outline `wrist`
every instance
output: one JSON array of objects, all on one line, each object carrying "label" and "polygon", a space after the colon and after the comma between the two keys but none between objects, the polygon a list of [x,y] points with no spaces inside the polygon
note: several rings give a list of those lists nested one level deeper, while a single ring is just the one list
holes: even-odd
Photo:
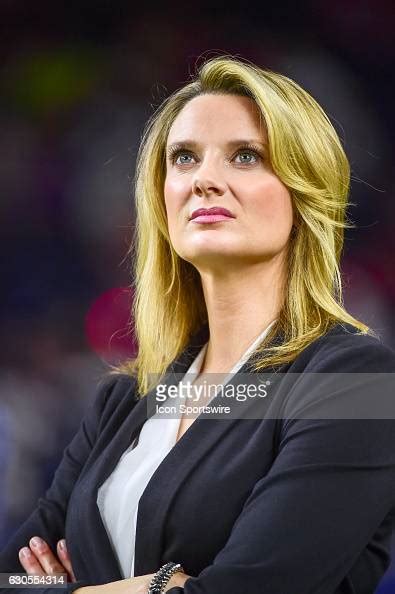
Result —
[{"label": "wrist", "polygon": [[[180,590],[180,585],[184,583],[182,576],[186,575],[181,564],[170,561],[160,567],[160,568],[154,575],[149,584],[147,594],[163,594],[172,589]],[[179,574],[182,573],[181,577],[174,578],[175,574]]]},{"label": "wrist", "polygon": [[165,593],[169,590],[174,587],[184,587],[185,582],[190,576],[180,571],[173,574],[167,584],[164,591]]}]

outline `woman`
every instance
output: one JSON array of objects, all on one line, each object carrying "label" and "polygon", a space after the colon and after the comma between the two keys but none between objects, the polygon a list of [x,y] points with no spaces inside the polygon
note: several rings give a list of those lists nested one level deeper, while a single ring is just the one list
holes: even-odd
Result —
[{"label": "woman", "polygon": [[[90,594],[163,592],[193,594],[363,594],[372,593],[389,563],[389,543],[395,499],[395,422],[391,418],[347,417],[341,405],[353,403],[361,385],[368,385],[368,405],[373,412],[389,396],[388,376],[395,371],[395,355],[342,307],[340,265],[350,173],[348,162],[331,123],[312,97],[287,78],[226,56],[205,62],[195,79],[167,99],[151,119],[142,141],[136,176],[137,227],[135,324],[139,342],[139,356],[105,381],[73,442],[67,448],[49,491],[0,556],[0,571],[49,574],[62,569],[75,576],[66,591]],[[265,397],[260,399],[258,414],[251,415],[241,402],[229,399],[232,416],[165,418],[158,413],[158,382],[169,392],[173,386],[181,402],[180,379],[190,372],[197,386],[213,373],[227,374],[222,387],[242,388],[247,373],[251,385],[262,371],[271,377]],[[339,373],[359,378],[358,391],[347,381],[333,387]],[[374,374],[374,383],[359,380],[363,373]],[[67,539],[68,557],[56,544]],[[41,545],[35,547],[31,537],[41,537]],[[212,401],[221,402],[221,392]]]}]

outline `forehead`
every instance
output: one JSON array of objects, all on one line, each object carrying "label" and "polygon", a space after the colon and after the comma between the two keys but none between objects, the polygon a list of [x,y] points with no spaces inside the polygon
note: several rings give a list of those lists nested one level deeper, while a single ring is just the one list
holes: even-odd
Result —
[{"label": "forehead", "polygon": [[262,124],[258,108],[253,100],[243,96],[219,94],[206,94],[195,97],[188,102],[176,117],[170,129],[168,137],[168,144],[186,137],[193,137],[199,140],[235,136],[242,138],[251,135],[265,139],[266,135],[263,123]]}]

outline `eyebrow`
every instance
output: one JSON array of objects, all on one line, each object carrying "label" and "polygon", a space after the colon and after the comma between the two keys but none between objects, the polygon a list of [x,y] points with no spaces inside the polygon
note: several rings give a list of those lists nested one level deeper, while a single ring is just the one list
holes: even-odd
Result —
[{"label": "eyebrow", "polygon": [[[166,147],[166,152],[169,156],[174,149],[196,149],[200,147],[200,143],[189,139],[175,141]],[[263,148],[267,148],[267,143],[261,141],[256,139],[236,139],[238,140],[233,140],[226,143],[226,147],[231,149],[238,146],[247,145],[258,145]]]}]

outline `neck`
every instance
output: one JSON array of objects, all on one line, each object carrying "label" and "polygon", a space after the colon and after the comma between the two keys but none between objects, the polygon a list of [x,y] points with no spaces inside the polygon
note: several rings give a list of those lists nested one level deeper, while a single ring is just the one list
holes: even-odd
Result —
[{"label": "neck", "polygon": [[201,372],[224,372],[229,370],[240,358],[250,345],[269,325],[272,321],[278,317],[283,298],[283,280],[279,267],[272,262],[261,263],[235,271],[228,271],[222,274],[205,272],[201,272],[202,283],[208,315],[208,320],[210,336]]}]

